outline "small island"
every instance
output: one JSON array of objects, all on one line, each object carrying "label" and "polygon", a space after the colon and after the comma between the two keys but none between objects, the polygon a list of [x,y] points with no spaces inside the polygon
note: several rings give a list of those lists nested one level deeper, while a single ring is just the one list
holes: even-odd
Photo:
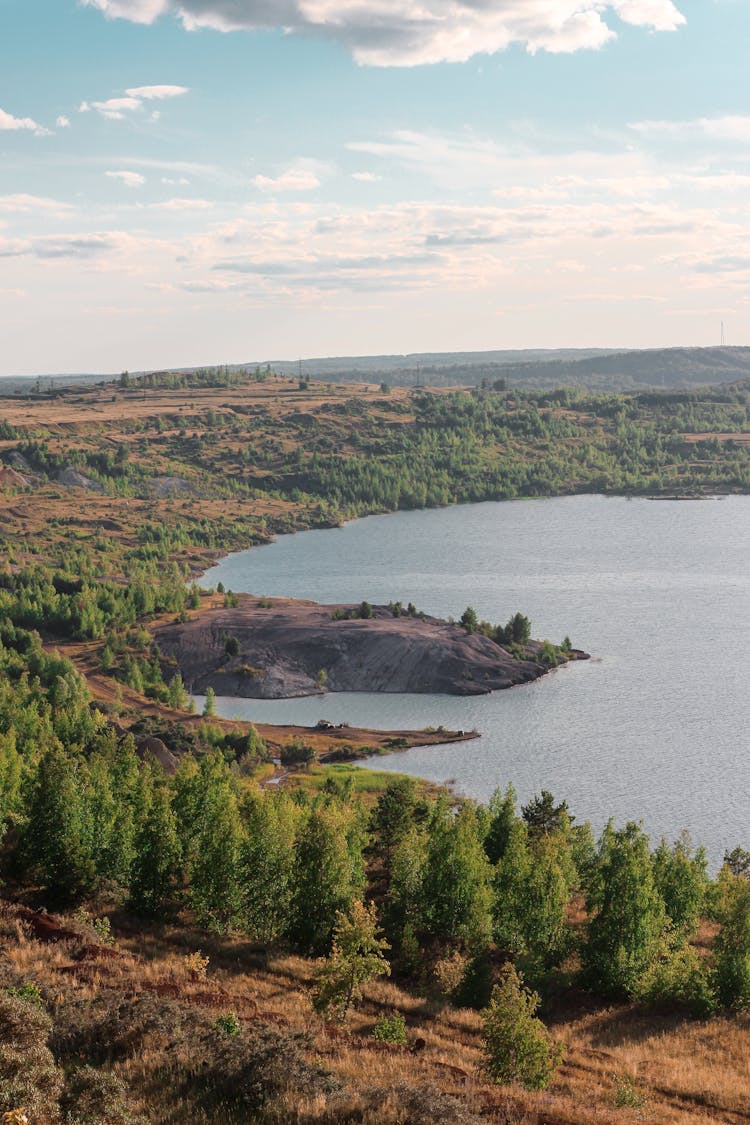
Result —
[{"label": "small island", "polygon": [[413,606],[389,605],[322,605],[307,601],[231,595],[230,604],[204,610],[189,619],[159,626],[154,633],[165,668],[178,668],[189,691],[202,695],[210,686],[218,695],[265,699],[281,699],[336,692],[362,692],[479,695],[534,681],[562,663],[589,658],[566,641],[561,646],[528,638],[528,620],[518,613],[504,628],[480,623],[471,609],[456,623],[417,612]]}]

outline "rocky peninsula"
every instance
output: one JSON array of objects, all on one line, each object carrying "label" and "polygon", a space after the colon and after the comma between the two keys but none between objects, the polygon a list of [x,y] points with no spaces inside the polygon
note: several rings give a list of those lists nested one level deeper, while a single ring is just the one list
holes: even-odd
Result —
[{"label": "rocky peninsula", "polygon": [[267,600],[240,595],[236,605],[206,609],[186,621],[160,625],[154,632],[165,670],[178,668],[190,692],[203,693],[211,686],[217,695],[269,699],[280,699],[336,692],[364,692],[479,695],[534,681],[555,666],[588,656],[579,650],[554,649],[554,664],[549,661],[550,646],[534,640],[512,651],[479,632],[469,632],[462,625],[423,614],[397,616],[389,606],[322,605],[307,601]]}]

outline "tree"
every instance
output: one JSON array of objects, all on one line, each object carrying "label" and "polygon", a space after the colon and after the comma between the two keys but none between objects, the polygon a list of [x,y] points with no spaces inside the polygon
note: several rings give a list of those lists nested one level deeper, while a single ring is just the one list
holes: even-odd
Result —
[{"label": "tree", "polygon": [[464,611],[460,619],[460,624],[470,635],[476,632],[479,625],[479,620],[476,612],[470,605]]},{"label": "tree", "polygon": [[334,929],[331,953],[317,972],[313,1004],[317,1012],[324,1014],[332,1011],[343,1021],[352,1002],[361,997],[363,985],[378,976],[390,974],[390,967],[384,956],[389,944],[378,935],[377,917],[374,902],[366,906],[360,901],[353,901],[348,914],[338,911]]},{"label": "tree", "polygon": [[242,916],[245,927],[254,940],[266,943],[272,943],[281,939],[289,929],[293,894],[294,848],[295,835],[299,816],[295,805],[286,794],[280,792],[272,795],[252,797],[243,808],[246,832],[241,851]]},{"label": "tree", "polygon": [[181,674],[177,671],[171,680],[168,686],[167,701],[169,706],[177,710],[182,710],[186,709],[188,701],[188,694],[185,688]]},{"label": "tree", "polygon": [[181,851],[177,830],[177,824],[168,787],[164,783],[157,785],[153,795],[150,808],[136,839],[136,854],[131,868],[130,891],[130,905],[135,912],[146,917],[155,918],[161,916],[170,905],[180,867]]},{"label": "tree", "polygon": [[390,871],[390,864],[393,851],[414,826],[417,803],[416,780],[410,777],[399,777],[387,783],[385,790],[380,795],[372,811],[370,819],[370,828],[373,838],[372,851],[382,859],[386,871]]},{"label": "tree", "polygon": [[700,848],[694,852],[688,834],[684,832],[671,850],[663,838],[654,855],[653,863],[655,883],[664,901],[668,916],[676,929],[685,934],[690,934],[696,928],[708,888],[707,861],[704,849]]},{"label": "tree", "polygon": [[529,832],[531,836],[545,835],[559,831],[563,827],[568,827],[573,819],[569,813],[567,802],[563,801],[559,805],[555,805],[554,796],[548,791],[543,789],[540,795],[533,797],[529,803],[522,808],[522,815],[529,828]]},{"label": "tree", "polygon": [[484,1025],[483,1038],[484,1066],[493,1081],[499,1085],[519,1084],[528,1089],[545,1090],[562,1058],[562,1046],[553,1043],[543,1023],[535,1015],[540,1002],[539,995],[525,988],[522,979],[511,965],[505,965],[501,981],[493,990],[489,1005],[483,1013]]},{"label": "tree", "polygon": [[293,942],[302,952],[320,955],[329,950],[337,912],[347,912],[361,886],[361,844],[358,863],[350,848],[351,825],[347,813],[339,805],[318,806],[311,810],[295,841],[292,912],[290,932]]},{"label": "tree", "polygon": [[582,953],[585,976],[593,987],[604,995],[629,997],[637,993],[642,975],[658,954],[666,922],[664,903],[655,885],[648,838],[638,824],[630,822],[621,831],[605,830],[604,843],[598,872],[588,896],[590,920],[587,940]]},{"label": "tree", "polygon": [[35,787],[30,804],[24,842],[27,864],[37,872],[51,899],[57,903],[64,904],[74,900],[92,889],[95,879],[95,866],[92,843],[92,825],[85,799],[86,769],[83,762],[68,756],[62,749],[55,748],[48,751],[41,760]]},{"label": "tree", "polygon": [[202,762],[199,780],[202,785],[200,818],[195,859],[192,872],[191,901],[198,923],[218,932],[226,932],[236,926],[241,914],[240,856],[243,834],[233,784],[227,767],[219,755],[212,755],[213,760],[206,769]]},{"label": "tree", "polygon": [[725,849],[723,862],[729,869],[731,873],[736,876],[746,876],[750,875],[750,852],[739,846],[730,851]]},{"label": "tree", "polygon": [[204,717],[214,717],[216,714],[216,697],[214,689],[209,685],[206,690],[203,712]]},{"label": "tree", "polygon": [[513,786],[509,784],[504,794],[497,788],[490,799],[489,808],[490,820],[484,843],[486,853],[491,863],[496,864],[503,856],[508,845],[513,825],[516,819],[516,804],[517,796]]},{"label": "tree", "polygon": [[483,848],[475,810],[466,804],[454,816],[445,802],[438,802],[428,831],[427,854],[422,887],[422,908],[421,927],[427,934],[454,942],[459,942],[476,951],[488,943],[492,931],[491,912],[492,902],[491,869]]},{"label": "tree", "polygon": [[750,881],[744,877],[730,875],[722,885],[723,900],[720,910],[721,930],[714,945],[715,978],[718,997],[724,1006],[744,1011],[750,1010]]}]

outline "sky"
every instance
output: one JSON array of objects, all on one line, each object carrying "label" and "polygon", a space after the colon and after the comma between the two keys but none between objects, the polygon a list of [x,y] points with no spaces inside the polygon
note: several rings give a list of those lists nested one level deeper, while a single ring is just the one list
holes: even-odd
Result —
[{"label": "sky", "polygon": [[639,347],[719,344],[722,320],[729,344],[750,344],[750,4],[745,0],[0,0],[0,374],[108,372],[313,356],[550,347]]}]

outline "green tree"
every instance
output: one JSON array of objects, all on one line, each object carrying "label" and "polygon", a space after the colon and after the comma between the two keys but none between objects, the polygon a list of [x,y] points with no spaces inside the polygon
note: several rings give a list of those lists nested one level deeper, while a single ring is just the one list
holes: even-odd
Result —
[{"label": "green tree", "polygon": [[504,794],[500,789],[496,789],[492,795],[489,805],[489,822],[484,844],[486,853],[491,863],[496,864],[503,856],[508,845],[513,825],[516,820],[516,807],[517,795],[512,785],[509,784]]},{"label": "green tree", "polygon": [[253,940],[271,944],[281,939],[289,929],[291,918],[295,853],[294,844],[299,814],[294,802],[285,794],[280,792],[272,795],[254,795],[243,807],[246,831],[241,851],[242,916],[244,924]]},{"label": "green tree", "polygon": [[191,904],[199,924],[218,932],[227,932],[236,926],[241,917],[242,893],[240,874],[240,859],[243,835],[236,796],[228,768],[219,755],[211,755],[212,761],[198,776],[203,790],[200,794],[200,817],[196,851],[191,876]]},{"label": "green tree", "polygon": [[204,717],[214,717],[216,714],[216,697],[214,689],[209,685],[206,690],[203,712]]},{"label": "green tree", "polygon": [[594,989],[607,996],[631,996],[637,993],[641,978],[658,953],[666,922],[664,903],[655,884],[648,837],[638,825],[632,822],[620,831],[607,830],[597,876],[588,897],[590,919],[587,940],[582,952],[585,977]]},{"label": "green tree", "polygon": [[422,908],[421,927],[427,934],[454,942],[459,942],[472,949],[480,948],[489,942],[492,928],[491,913],[492,902],[491,869],[484,851],[475,810],[466,804],[454,815],[445,800],[436,804],[428,830],[427,851],[422,888]]},{"label": "green tree", "polygon": [[490,1003],[483,1013],[484,1026],[483,1035],[484,1068],[497,1085],[509,1085],[516,1083],[533,1090],[545,1090],[562,1058],[562,1046],[553,1043],[545,1026],[535,1015],[540,1002],[539,996],[525,988],[522,979],[511,965],[506,965],[500,982],[493,990]]},{"label": "green tree", "polygon": [[359,891],[362,883],[361,845],[351,841],[352,826],[350,817],[339,805],[313,807],[297,835],[293,876],[292,916],[290,934],[295,945],[303,952],[319,955],[329,951],[337,912],[346,913]]},{"label": "green tree", "polygon": [[348,913],[338,912],[334,929],[331,953],[317,972],[313,1003],[316,1011],[322,1014],[335,1013],[339,1019],[344,1019],[351,1004],[361,997],[363,985],[376,977],[390,974],[390,967],[384,955],[390,945],[378,935],[377,917],[374,902],[366,906],[360,901],[353,901]]},{"label": "green tree", "polygon": [[721,1004],[726,1007],[744,1011],[750,1010],[750,880],[740,876],[730,875],[724,879],[722,888],[723,898],[719,914],[722,927],[714,945],[714,957],[716,990]]},{"label": "green tree", "polygon": [[28,811],[28,819],[25,831],[24,850],[28,866],[35,870],[53,902],[63,904],[75,900],[93,888],[96,870],[93,851],[92,825],[86,800],[88,779],[85,764],[56,748],[47,752],[41,760]]},{"label": "green tree", "polygon": [[460,619],[460,625],[470,634],[476,633],[479,623],[478,617],[475,610],[469,605],[464,611]]},{"label": "green tree", "polygon": [[166,784],[162,783],[155,788],[148,813],[136,839],[136,851],[131,870],[130,885],[130,905],[135,912],[145,917],[154,918],[162,916],[170,907],[173,901],[180,869],[181,851],[177,829],[177,822],[172,806],[171,794]]},{"label": "green tree", "polygon": [[684,833],[670,849],[663,838],[653,857],[654,880],[665,904],[667,913],[674,927],[686,935],[692,933],[697,926],[708,888],[707,860],[704,849],[700,848],[694,852],[688,834]]}]

